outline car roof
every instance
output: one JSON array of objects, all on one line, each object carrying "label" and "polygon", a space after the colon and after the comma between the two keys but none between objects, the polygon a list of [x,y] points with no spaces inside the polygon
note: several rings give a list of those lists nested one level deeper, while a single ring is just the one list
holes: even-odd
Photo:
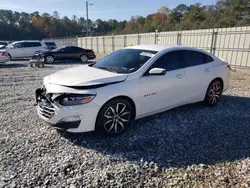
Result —
[{"label": "car roof", "polygon": [[126,47],[128,49],[135,49],[148,50],[155,51],[159,52],[167,49],[178,50],[182,50],[180,49],[184,50],[193,49],[200,51],[203,51],[201,50],[196,48],[188,47],[180,45],[174,45],[158,44],[148,44],[144,45],[138,45]]},{"label": "car roof", "polygon": [[29,42],[41,42],[43,41],[35,40],[23,40],[19,41],[15,41],[11,43],[16,43]]}]

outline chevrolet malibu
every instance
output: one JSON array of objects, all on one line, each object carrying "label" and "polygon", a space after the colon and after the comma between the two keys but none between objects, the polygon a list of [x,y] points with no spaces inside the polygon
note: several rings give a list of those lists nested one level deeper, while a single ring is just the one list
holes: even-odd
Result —
[{"label": "chevrolet malibu", "polygon": [[72,133],[93,131],[95,130],[100,131],[108,135],[118,135],[124,132],[134,120],[158,113],[180,106],[192,103],[203,102],[207,105],[212,106],[217,105],[222,94],[229,87],[230,69],[230,65],[225,61],[203,50],[188,47],[178,46],[154,45],[140,45],[136,46],[131,46],[117,51],[107,56],[96,63],[69,68],[55,73],[44,78],[42,87],[36,90],[36,97],[38,116],[56,128],[62,129]]}]

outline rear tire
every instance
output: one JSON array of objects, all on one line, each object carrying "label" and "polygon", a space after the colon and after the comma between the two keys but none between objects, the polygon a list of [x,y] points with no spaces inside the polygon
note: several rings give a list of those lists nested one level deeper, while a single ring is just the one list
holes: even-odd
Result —
[{"label": "rear tire", "polygon": [[55,62],[55,58],[52,56],[50,55],[45,58],[45,62],[48,64],[53,64]]},{"label": "rear tire", "polygon": [[80,58],[81,62],[85,63],[88,62],[88,57],[85,55],[81,55]]},{"label": "rear tire", "polygon": [[204,101],[205,105],[210,106],[216,106],[218,103],[222,94],[223,90],[223,85],[221,81],[217,79],[213,81],[212,81],[209,86],[207,90],[206,95]]},{"label": "rear tire", "polygon": [[131,104],[131,103],[124,99],[115,99],[108,102],[103,106],[98,114],[96,124],[96,130],[106,135],[111,136],[117,136],[125,132],[129,126],[132,122],[134,117],[134,110]]}]

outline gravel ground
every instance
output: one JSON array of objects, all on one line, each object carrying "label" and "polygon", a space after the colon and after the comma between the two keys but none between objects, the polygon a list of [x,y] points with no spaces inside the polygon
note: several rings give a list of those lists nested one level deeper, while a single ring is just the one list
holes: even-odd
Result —
[{"label": "gravel ground", "polygon": [[189,105],[172,110],[140,120],[127,132],[119,137],[109,138],[93,133],[77,134],[61,133],[49,127],[37,117],[34,105],[34,90],[41,86],[43,77],[64,68],[80,65],[76,63],[68,63],[49,65],[44,68],[29,68],[24,62],[12,62],[0,66],[0,171],[0,187],[118,187],[250,187],[250,78],[250,70],[237,70],[232,76],[229,90],[224,94],[218,107],[208,108],[199,104]]}]

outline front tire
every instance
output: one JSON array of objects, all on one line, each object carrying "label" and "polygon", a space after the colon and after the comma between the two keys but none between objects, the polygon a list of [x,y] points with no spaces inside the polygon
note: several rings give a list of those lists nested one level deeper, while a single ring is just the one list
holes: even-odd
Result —
[{"label": "front tire", "polygon": [[85,63],[86,62],[88,61],[88,57],[85,55],[81,55],[80,58],[81,62]]},{"label": "front tire", "polygon": [[121,134],[124,133],[132,122],[134,118],[134,110],[131,104],[131,103],[124,99],[115,99],[110,101],[103,106],[98,114],[97,119],[96,126],[96,130],[101,132],[109,136],[116,136]]},{"label": "front tire", "polygon": [[208,106],[216,106],[218,103],[222,94],[223,90],[223,85],[221,81],[219,80],[215,80],[211,82],[207,90],[206,95],[204,101],[204,103]]},{"label": "front tire", "polygon": [[49,57],[48,55],[45,59],[45,62],[48,64],[53,64],[55,62],[55,58],[54,57],[49,55]]}]

